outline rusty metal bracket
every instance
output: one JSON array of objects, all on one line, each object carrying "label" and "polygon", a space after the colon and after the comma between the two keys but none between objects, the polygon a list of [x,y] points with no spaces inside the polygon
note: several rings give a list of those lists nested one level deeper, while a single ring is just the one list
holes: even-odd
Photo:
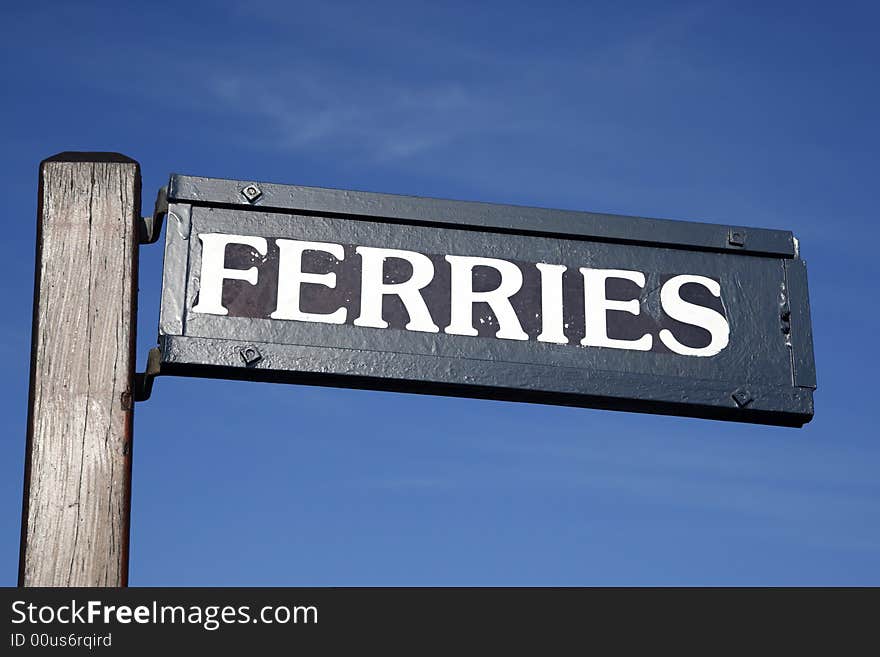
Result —
[{"label": "rusty metal bracket", "polygon": [[134,398],[136,402],[146,401],[150,398],[155,377],[160,374],[161,364],[161,351],[159,347],[154,347],[149,350],[147,361],[146,371],[142,373],[135,373],[134,390]]},{"label": "rusty metal bracket", "polygon": [[157,242],[160,235],[163,222],[168,211],[168,204],[167,187],[164,186],[159,189],[155,203],[153,215],[141,218],[140,225],[140,244],[151,244]]}]

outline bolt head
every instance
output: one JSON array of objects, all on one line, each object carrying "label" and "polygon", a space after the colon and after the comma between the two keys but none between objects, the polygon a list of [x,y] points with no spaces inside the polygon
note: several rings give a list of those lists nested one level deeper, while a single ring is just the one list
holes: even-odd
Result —
[{"label": "bolt head", "polygon": [[744,246],[745,241],[746,237],[745,232],[741,230],[730,229],[729,234],[729,244],[733,246]]},{"label": "bolt head", "polygon": [[239,349],[239,354],[246,366],[252,366],[259,362],[262,358],[262,356],[257,348],[251,345],[247,345]]},{"label": "bolt head", "polygon": [[740,388],[735,391],[732,395],[733,399],[739,408],[744,408],[754,400],[751,394],[748,390],[744,388]]},{"label": "bolt head", "polygon": [[262,196],[262,192],[258,186],[254,184],[251,184],[244,187],[241,191],[241,193],[248,202],[253,203],[257,200]]}]

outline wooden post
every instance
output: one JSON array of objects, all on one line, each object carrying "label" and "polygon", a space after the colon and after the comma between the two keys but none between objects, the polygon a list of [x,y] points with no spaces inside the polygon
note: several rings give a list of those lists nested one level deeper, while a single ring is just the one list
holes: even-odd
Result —
[{"label": "wooden post", "polygon": [[138,162],[116,153],[62,153],[41,162],[40,172],[30,387],[19,578],[19,586],[123,586],[127,585],[139,229],[141,180]]}]

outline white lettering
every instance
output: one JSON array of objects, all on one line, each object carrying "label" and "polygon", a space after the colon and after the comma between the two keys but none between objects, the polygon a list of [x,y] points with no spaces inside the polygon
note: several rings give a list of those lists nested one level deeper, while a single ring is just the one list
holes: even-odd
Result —
[{"label": "white lettering", "polygon": [[258,279],[257,267],[251,267],[245,270],[225,269],[225,256],[227,244],[240,244],[252,247],[263,257],[267,252],[267,241],[262,237],[212,233],[198,234],[202,246],[200,284],[198,302],[193,308],[193,312],[220,315],[227,315],[228,311],[222,304],[222,292],[224,280],[244,280],[255,286]]},{"label": "white lettering", "polygon": [[269,316],[274,319],[294,320],[335,324],[344,324],[348,310],[342,307],[329,314],[311,313],[303,312],[300,307],[301,284],[305,283],[318,284],[332,289],[336,287],[336,274],[331,272],[322,274],[302,272],[302,256],[305,251],[318,251],[328,253],[340,261],[344,260],[344,248],[340,244],[281,239],[276,239],[279,249],[278,291],[276,308]]},{"label": "white lettering", "polygon": [[659,337],[665,346],[676,354],[704,357],[717,355],[729,344],[730,327],[725,317],[713,309],[690,303],[681,298],[680,290],[683,285],[690,283],[702,285],[714,296],[720,298],[721,290],[718,282],[707,277],[692,275],[680,275],[672,278],[663,285],[660,296],[663,311],[672,319],[705,329],[710,333],[710,345],[700,348],[692,348],[680,343],[669,329],[660,330]]},{"label": "white lettering", "polygon": [[629,280],[635,283],[642,289],[645,285],[645,276],[642,272],[622,270],[579,268],[584,278],[585,306],[585,336],[581,341],[581,345],[643,351],[650,351],[654,338],[648,333],[636,340],[623,340],[609,338],[607,334],[607,310],[625,311],[633,315],[640,315],[640,305],[637,299],[626,301],[606,299],[606,280],[610,278]]},{"label": "white lettering", "polygon": [[[473,326],[473,304],[477,302],[488,303],[497,318],[499,326],[496,337],[504,339],[521,340],[528,340],[528,335],[524,332],[509,299],[521,289],[523,277],[519,267],[510,262],[498,259],[447,255],[445,259],[451,264],[451,310],[450,325],[445,329],[445,333],[458,335],[477,336],[478,332]],[[484,266],[496,269],[501,274],[501,282],[496,289],[484,292],[474,292],[473,287],[473,269],[478,266]]]},{"label": "white lettering", "polygon": [[14,624],[19,624],[24,622],[27,620],[27,616],[21,608],[26,605],[25,601],[20,600],[13,602],[12,607],[13,612],[19,615],[19,620],[13,619],[11,622]]},{"label": "white lettering", "polygon": [[[409,251],[359,246],[355,249],[362,259],[361,302],[360,316],[354,320],[353,325],[378,328],[387,328],[388,324],[381,315],[384,295],[396,295],[403,303],[409,316],[409,322],[406,326],[406,330],[437,333],[439,328],[433,321],[420,291],[432,281],[434,274],[434,265],[428,257],[420,253]],[[405,260],[412,266],[412,275],[407,281],[396,283],[384,283],[384,263],[389,258],[397,258]]]},{"label": "white lettering", "polygon": [[542,325],[542,332],[537,336],[537,341],[561,344],[568,344],[569,340],[564,334],[563,313],[563,290],[562,277],[567,268],[567,266],[539,263],[535,266],[541,273]]}]

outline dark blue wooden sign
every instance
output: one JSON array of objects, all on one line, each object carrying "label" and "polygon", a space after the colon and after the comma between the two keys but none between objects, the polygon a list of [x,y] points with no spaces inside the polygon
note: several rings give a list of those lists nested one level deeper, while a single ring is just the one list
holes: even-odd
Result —
[{"label": "dark blue wooden sign", "polygon": [[174,175],[170,182],[160,329],[161,373],[368,388],[582,406],[796,426],[811,420],[816,383],[805,266],[791,232],[771,230],[205,178]]}]

